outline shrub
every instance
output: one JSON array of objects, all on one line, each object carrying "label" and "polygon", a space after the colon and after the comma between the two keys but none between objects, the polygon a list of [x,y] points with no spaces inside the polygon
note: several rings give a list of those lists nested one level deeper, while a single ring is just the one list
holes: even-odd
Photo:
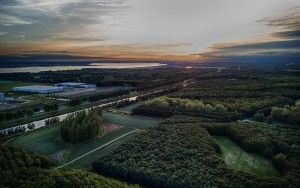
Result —
[{"label": "shrub", "polygon": [[276,166],[278,170],[283,171],[284,171],[285,167],[287,162],[286,157],[283,153],[280,153],[276,155],[274,159],[274,163]]},{"label": "shrub", "polygon": [[265,117],[263,113],[256,113],[255,115],[254,113],[253,119],[256,121],[262,122],[265,121]]},{"label": "shrub", "polygon": [[31,123],[27,125],[27,128],[31,130],[33,130],[35,128],[35,124],[33,123]]}]

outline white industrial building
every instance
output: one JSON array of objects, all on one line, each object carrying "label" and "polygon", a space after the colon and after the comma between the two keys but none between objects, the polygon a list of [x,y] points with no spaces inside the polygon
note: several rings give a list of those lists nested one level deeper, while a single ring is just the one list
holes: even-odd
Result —
[{"label": "white industrial building", "polygon": [[63,83],[58,83],[54,85],[58,87],[71,88],[95,88],[96,86],[97,85],[93,84],[79,83],[71,82],[67,82]]},{"label": "white industrial building", "polygon": [[64,87],[49,86],[35,85],[30,85],[32,86],[27,86],[15,87],[14,86],[13,91],[18,92],[22,92],[37,93],[44,94],[51,93],[60,92],[64,90]]},{"label": "white industrial building", "polygon": [[0,93],[0,101],[3,100],[5,100],[5,94],[1,92]]}]

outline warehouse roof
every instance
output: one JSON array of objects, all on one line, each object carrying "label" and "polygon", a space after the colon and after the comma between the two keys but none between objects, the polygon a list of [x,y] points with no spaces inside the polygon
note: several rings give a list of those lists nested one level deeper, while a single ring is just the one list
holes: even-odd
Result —
[{"label": "warehouse roof", "polygon": [[13,90],[15,91],[32,92],[41,93],[45,93],[56,92],[63,91],[64,88],[62,87],[47,86],[39,85],[31,85],[29,86],[14,87]]}]

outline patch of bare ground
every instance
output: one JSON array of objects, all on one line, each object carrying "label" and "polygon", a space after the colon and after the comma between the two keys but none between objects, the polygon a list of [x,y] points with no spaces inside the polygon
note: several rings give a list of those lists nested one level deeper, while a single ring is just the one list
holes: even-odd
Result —
[{"label": "patch of bare ground", "polygon": [[103,131],[104,132],[100,135],[102,136],[118,130],[122,128],[124,126],[116,125],[118,124],[107,123],[103,123],[102,125]]}]

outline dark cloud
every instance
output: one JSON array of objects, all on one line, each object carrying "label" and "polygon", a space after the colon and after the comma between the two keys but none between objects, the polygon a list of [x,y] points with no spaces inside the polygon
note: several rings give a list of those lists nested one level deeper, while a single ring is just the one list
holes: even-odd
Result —
[{"label": "dark cloud", "polygon": [[300,7],[298,6],[296,6],[290,10],[289,11],[288,15],[283,16],[279,17],[269,17],[262,19],[258,20],[258,22],[260,22],[268,26],[276,27],[280,27],[291,30],[299,30],[300,26]]},{"label": "dark cloud", "polygon": [[274,33],[274,36],[285,38],[290,39],[300,39],[300,28],[297,30],[286,31],[282,32]]},{"label": "dark cloud", "polygon": [[[262,43],[258,43],[239,45],[232,46],[226,47],[220,47],[214,48],[214,52],[203,53],[197,54],[208,59],[221,62],[280,62],[289,62],[300,63],[300,40],[285,40],[283,41],[274,41]],[[281,36],[287,35],[289,38],[291,35],[295,35],[299,32],[295,32],[285,33]]]},{"label": "dark cloud", "polygon": [[[279,17],[268,17],[257,21],[267,26],[272,27],[280,31],[274,33],[270,34],[274,40],[265,42],[257,42],[241,44],[221,45],[216,45],[212,47],[212,52],[203,53],[197,54],[208,59],[212,59],[216,61],[233,62],[291,62],[300,63],[300,16],[299,7],[294,7],[289,14]],[[279,30],[285,29],[283,31]]]},{"label": "dark cloud", "polygon": [[6,6],[17,5],[20,3],[16,0],[2,0],[0,1],[0,5],[1,7]]},{"label": "dark cloud", "polygon": [[300,59],[300,54],[298,53],[276,53],[272,54],[259,54],[253,55],[235,56],[226,56],[214,57],[215,62],[216,61],[223,62],[252,62],[271,63],[279,62],[286,63],[291,63],[291,62],[295,63],[299,63]]},{"label": "dark cloud", "polygon": [[95,41],[99,42],[107,40],[106,38],[97,38],[89,37],[91,38],[87,37],[62,37],[60,38],[56,38],[56,40],[67,41],[77,41],[81,42],[90,41]]},{"label": "dark cloud", "polygon": [[300,49],[300,40],[287,40],[283,41],[275,41],[259,43],[247,44],[233,46],[222,48],[220,49],[227,50],[244,50],[261,49],[298,49],[296,48]]}]

